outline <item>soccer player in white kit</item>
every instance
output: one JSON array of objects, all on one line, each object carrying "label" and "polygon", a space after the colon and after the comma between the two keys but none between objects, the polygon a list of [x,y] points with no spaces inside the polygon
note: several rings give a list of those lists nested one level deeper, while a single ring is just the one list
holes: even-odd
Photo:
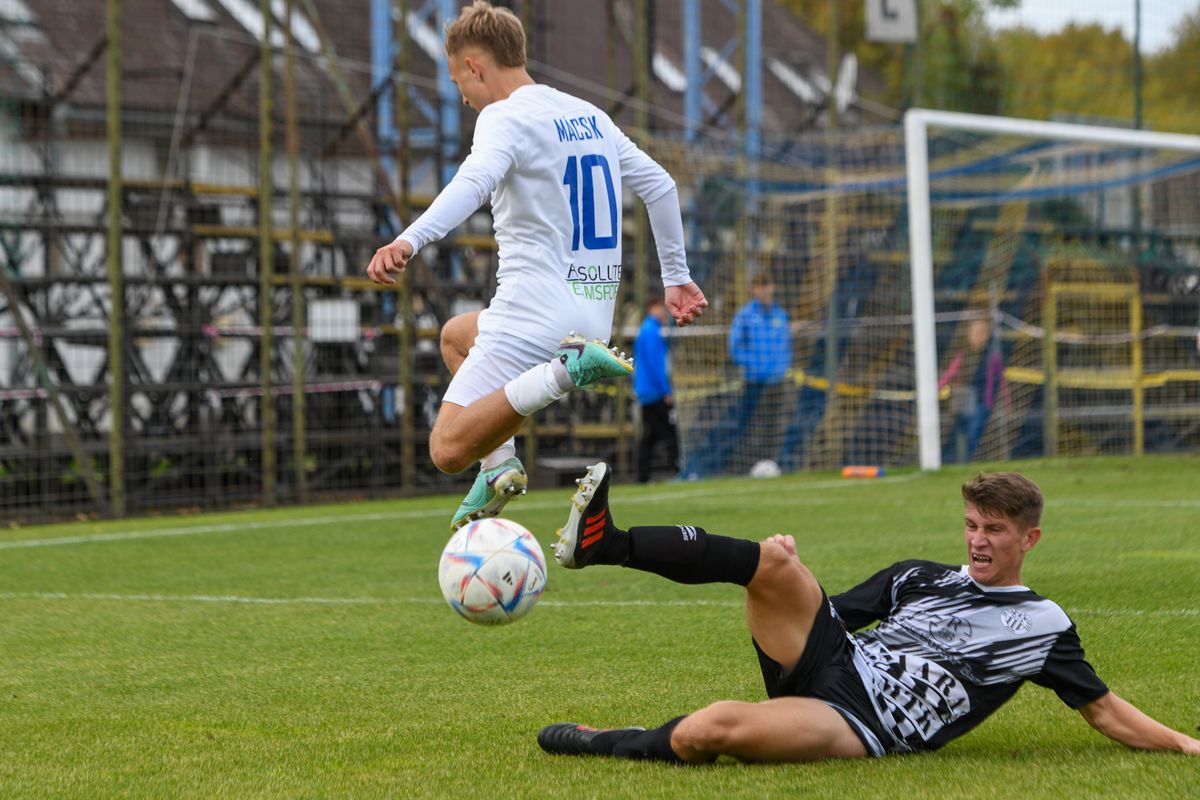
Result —
[{"label": "soccer player in white kit", "polygon": [[675,184],[665,170],[634,145],[602,110],[580,99],[534,82],[525,69],[525,35],[519,20],[509,11],[478,0],[446,29],[446,50],[450,75],[467,105],[479,111],[471,151],[454,177],[425,212],[389,244],[376,251],[367,273],[376,284],[392,284],[416,251],[457,227],[490,198],[499,258],[497,293],[486,309],[452,318],[442,329],[441,353],[453,375],[430,437],[430,457],[441,471],[457,474],[479,459],[481,472],[451,522],[451,531],[481,517],[498,515],[508,499],[523,493],[528,482],[513,440],[525,418],[575,389],[586,389],[600,379],[630,375],[633,363],[606,346],[611,330],[621,272],[622,186],[627,185],[645,202],[660,259],[667,307],[680,326],[694,321],[708,304],[690,275],[685,257],[682,219]]}]

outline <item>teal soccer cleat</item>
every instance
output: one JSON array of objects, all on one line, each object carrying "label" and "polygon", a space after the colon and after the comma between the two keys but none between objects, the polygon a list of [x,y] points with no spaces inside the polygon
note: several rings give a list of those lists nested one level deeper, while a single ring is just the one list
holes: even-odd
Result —
[{"label": "teal soccer cleat", "polygon": [[573,383],[580,389],[588,389],[602,379],[627,376],[633,373],[633,360],[620,353],[600,340],[589,341],[578,335],[571,333],[561,341],[555,355],[566,368]]},{"label": "teal soccer cleat", "polygon": [[467,524],[478,519],[498,516],[503,508],[511,499],[526,492],[528,481],[526,473],[519,459],[514,456],[492,470],[481,470],[470,490],[452,519],[450,529],[452,533]]}]

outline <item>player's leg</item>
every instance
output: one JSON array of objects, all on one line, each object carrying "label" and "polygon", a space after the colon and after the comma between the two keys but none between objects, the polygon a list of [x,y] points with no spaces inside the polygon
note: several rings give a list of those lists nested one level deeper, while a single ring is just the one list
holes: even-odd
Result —
[{"label": "player's leg", "polygon": [[753,578],[747,586],[745,611],[750,632],[760,649],[786,672],[795,667],[804,651],[818,611],[824,600],[823,590],[817,580],[797,556],[793,537],[789,535],[775,535],[762,542],[758,566]]},{"label": "player's leg", "polygon": [[[589,342],[572,335],[562,341],[552,357],[540,363],[533,357],[534,366],[524,369],[508,379],[512,366],[523,359],[510,351],[535,350],[535,346],[515,341],[501,342],[477,342],[459,369],[470,373],[461,377],[457,372],[448,390],[431,434],[430,444],[431,458],[441,471],[453,474],[462,471],[514,435],[526,417],[556,401],[570,391],[590,388],[597,382],[606,378],[628,376],[632,371],[632,361],[597,340]],[[487,386],[488,391],[472,390],[476,386]]]},{"label": "player's leg", "polygon": [[670,739],[672,749],[683,761],[693,763],[710,761],[722,754],[745,761],[774,762],[816,761],[831,758],[863,757],[868,754],[862,742],[839,713],[822,701],[807,697],[782,697],[758,703],[721,701],[685,717],[674,727]]},{"label": "player's leg", "polygon": [[443,359],[451,375],[456,374],[459,368],[468,356],[478,334],[478,319],[480,312],[476,311],[458,315],[452,318],[443,325],[440,337],[440,348]]},{"label": "player's leg", "polygon": [[672,475],[677,475],[680,469],[679,454],[679,442],[677,428],[672,413],[672,409],[668,407],[665,427],[663,433],[667,443],[668,455],[668,463],[670,464]]},{"label": "player's leg", "polygon": [[676,582],[688,584],[730,582],[746,587],[746,613],[751,633],[763,651],[786,671],[795,666],[802,654],[824,595],[813,574],[797,559],[794,540],[789,536],[773,536],[760,543],[712,534],[693,526],[641,526],[622,531],[615,523],[608,502],[610,473],[605,463],[595,464],[579,482],[566,525],[559,532],[560,538],[554,549],[557,562],[566,568],[580,568],[593,564],[620,565],[658,574]]},{"label": "player's leg", "polygon": [[[595,564],[616,564],[654,573],[680,583],[734,582],[745,586],[747,619],[754,640],[774,671],[785,677],[797,670],[824,601],[823,591],[809,570],[798,561],[792,536],[775,535],[759,543],[715,535],[691,526],[637,527],[624,531],[614,524],[608,502],[609,473],[604,463],[593,466],[582,480],[555,554],[560,565],[577,568]],[[550,752],[597,753],[627,757],[704,762],[723,754],[746,760],[802,761],[867,755],[863,742],[839,713],[815,698],[788,696],[761,703],[722,702],[647,732],[625,729],[601,732],[590,728],[561,724],[543,729],[538,741]],[[823,658],[820,643],[809,660]]]},{"label": "player's leg", "polygon": [[550,754],[603,755],[633,759],[691,763],[708,763],[723,755],[751,762],[806,762],[837,758],[866,757],[869,751],[840,714],[821,700],[805,697],[782,697],[758,703],[722,701],[653,729],[622,728],[605,730],[569,723],[559,723],[545,727],[538,734],[539,745]]},{"label": "player's leg", "polygon": [[823,599],[823,591],[813,575],[796,557],[794,541],[790,536],[774,536],[760,543],[716,535],[694,526],[641,526],[625,531],[616,526],[608,502],[610,474],[605,463],[594,465],[580,481],[566,525],[559,531],[560,539],[554,548],[557,562],[566,568],[580,568],[593,564],[619,565],[654,573],[683,584],[730,582],[746,587],[746,612],[751,634],[765,654],[787,671],[799,662]]},{"label": "player's leg", "polygon": [[430,438],[430,458],[440,470],[449,474],[457,474],[498,448],[518,432],[525,418],[515,412],[505,396],[501,388],[466,406],[451,402],[442,402]]},{"label": "player's leg", "polygon": [[659,436],[660,427],[658,420],[660,407],[665,405],[660,401],[641,405],[642,436],[639,442],[637,465],[637,482],[646,483],[651,479],[654,448]]},{"label": "player's leg", "polygon": [[602,462],[592,466],[578,483],[567,522],[559,531],[559,540],[554,549],[557,562],[566,568],[577,569],[593,564],[618,565],[655,573],[679,583],[692,584],[728,582],[744,586],[751,582],[758,565],[760,545],[752,541],[708,534],[704,529],[687,526],[644,526],[623,530],[617,527],[608,506],[610,474],[607,464]]},{"label": "player's leg", "polygon": [[[475,343],[459,366],[448,389],[430,437],[430,455],[437,468],[449,473],[458,473],[480,459],[482,469],[451,521],[451,531],[477,518],[498,515],[509,499],[524,493],[527,483],[526,473],[515,453],[513,438],[527,416],[552,403],[571,390],[588,387],[603,378],[629,374],[633,369],[630,361],[599,342],[588,342],[570,335],[550,357],[536,345],[513,338],[475,336]],[[458,351],[454,335],[445,339],[443,351],[449,364]]]}]

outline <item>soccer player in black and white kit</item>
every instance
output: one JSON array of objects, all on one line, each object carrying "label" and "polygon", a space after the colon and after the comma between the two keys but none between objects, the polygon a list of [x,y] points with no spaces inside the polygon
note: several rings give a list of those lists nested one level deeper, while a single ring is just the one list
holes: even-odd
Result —
[{"label": "soccer player in black and white kit", "polygon": [[445,31],[448,71],[467,105],[479,112],[470,154],[428,209],[392,242],[377,250],[366,271],[376,284],[391,285],[417,250],[445,236],[489,200],[492,206],[499,264],[496,294],[485,310],[456,316],[442,328],[441,351],[453,376],[430,436],[430,457],[439,469],[455,474],[480,461],[480,474],[451,520],[452,531],[479,517],[496,516],[508,500],[524,492],[527,481],[512,438],[526,418],[574,389],[585,389],[603,378],[629,376],[633,364],[607,348],[621,275],[623,187],[631,189],[645,203],[661,266],[666,306],[681,326],[700,316],[708,303],[688,269],[678,193],[670,175],[640,149],[595,105],[534,81],[525,68],[525,32],[513,12],[476,0]]},{"label": "soccer player in black and white kit", "polygon": [[809,761],[934,750],[977,726],[1028,681],[1049,688],[1099,732],[1130,747],[1200,754],[1200,741],[1162,725],[1110,691],[1087,662],[1074,624],[1058,605],[1021,585],[1023,557],[1041,538],[1042,491],[1017,472],[982,475],[964,484],[966,565],[954,566],[919,560],[898,562],[844,593],[829,597],[797,556],[794,537],[776,534],[760,543],[715,535],[691,526],[617,528],[608,507],[608,466],[598,463],[581,481],[555,557],[567,569],[609,563],[651,572],[683,584],[729,582],[745,586],[747,618],[769,699],[759,703],[722,701],[648,731],[638,728],[600,730],[573,723],[550,724],[539,733],[538,743],[550,753],[603,755],[702,764],[723,755],[759,762]]}]

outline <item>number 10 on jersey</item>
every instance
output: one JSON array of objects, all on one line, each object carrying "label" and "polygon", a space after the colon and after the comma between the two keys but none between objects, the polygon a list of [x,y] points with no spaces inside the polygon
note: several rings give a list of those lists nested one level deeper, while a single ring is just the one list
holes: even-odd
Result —
[{"label": "number 10 on jersey", "polygon": [[[570,208],[572,219],[572,251],[579,251],[582,230],[582,243],[585,250],[608,250],[616,247],[618,240],[618,221],[615,188],[607,159],[598,153],[579,157],[569,156],[562,183],[568,187]],[[595,184],[597,170],[602,176],[607,197],[608,217],[610,234],[606,236],[597,236]]]}]

